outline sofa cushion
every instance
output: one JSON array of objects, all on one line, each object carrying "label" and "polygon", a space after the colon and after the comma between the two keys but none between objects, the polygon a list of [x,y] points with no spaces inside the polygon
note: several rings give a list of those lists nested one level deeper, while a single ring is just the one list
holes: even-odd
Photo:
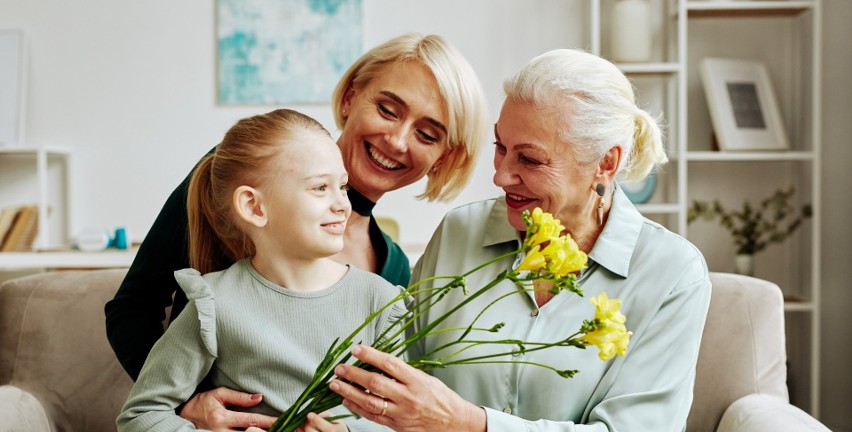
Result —
[{"label": "sofa cushion", "polygon": [[33,395],[41,404],[59,431],[102,431],[115,429],[114,421],[129,392],[132,382],[118,362],[106,339],[103,306],[112,298],[127,270],[122,269],[109,270],[48,272],[11,280],[0,286],[0,384],[11,384]]},{"label": "sofa cushion", "polygon": [[711,301],[699,351],[693,404],[687,422],[687,431],[715,431],[725,410],[735,401],[748,394],[759,393],[773,396],[787,402],[783,297],[779,287],[771,282],[741,275],[722,273],[711,273],[712,294]]},{"label": "sofa cushion", "polygon": [[784,400],[773,396],[757,394],[752,394],[736,400],[726,411],[722,418],[717,432],[736,432],[740,431],[757,432],[780,432],[785,431],[808,432],[830,432],[830,430],[808,414]]},{"label": "sofa cushion", "polygon": [[39,401],[31,394],[14,386],[8,385],[0,386],[0,423],[0,432],[49,432],[53,429],[43,407]]}]

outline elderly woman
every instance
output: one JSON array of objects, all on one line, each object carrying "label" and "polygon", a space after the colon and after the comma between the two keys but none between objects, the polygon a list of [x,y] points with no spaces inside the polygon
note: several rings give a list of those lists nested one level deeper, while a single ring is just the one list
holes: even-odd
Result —
[{"label": "elderly woman", "polygon": [[[506,99],[495,127],[494,183],[505,191],[505,197],[465,205],[449,213],[435,232],[413,275],[413,280],[462,273],[487,260],[517,249],[526,229],[521,213],[539,207],[559,218],[589,258],[589,266],[579,273],[579,282],[588,298],[603,292],[622,300],[627,326],[633,333],[627,355],[607,362],[599,361],[591,350],[555,349],[517,354],[514,360],[547,364],[559,369],[580,369],[570,381],[558,378],[552,371],[527,364],[499,363],[435,369],[432,377],[391,356],[360,345],[352,349],[356,357],[385,371],[384,376],[346,365],[338,366],[331,388],[345,398],[345,405],[360,415],[400,431],[682,431],[691,405],[696,360],[710,295],[710,284],[705,260],[690,242],[642,216],[619,188],[615,178],[639,179],[666,160],[658,126],[650,115],[636,106],[631,84],[613,64],[583,51],[560,49],[536,57],[505,84]],[[532,295],[508,297],[487,310],[478,323],[508,323],[494,338],[556,342],[574,331],[592,313],[589,303],[569,294],[555,296],[543,290]],[[477,299],[447,322],[446,327],[464,327],[492,299],[516,288],[507,280],[488,298]],[[510,258],[469,278],[468,286],[480,286],[517,262]],[[442,346],[448,335],[428,336],[411,359]],[[455,303],[451,297],[420,317],[421,325],[444,313]],[[470,358],[499,349],[486,346],[464,352]],[[310,427],[323,431],[324,421],[314,416]],[[372,391],[366,393],[347,381]]]},{"label": "elderly woman", "polygon": [[[378,226],[372,212],[374,205],[385,194],[427,177],[426,191],[420,196],[429,200],[448,200],[460,192],[470,177],[478,150],[485,138],[487,113],[484,95],[473,69],[457,49],[442,37],[434,35],[405,34],[378,45],[361,56],[341,78],[332,97],[332,110],[341,133],[338,140],[351,187],[349,194],[353,211],[346,224],[344,249],[332,259],[378,274],[395,285],[408,285],[411,267],[404,253]],[[168,199],[142,244],[126,277],[114,298],[106,306],[106,324],[108,339],[122,365],[135,381],[152,346],[162,335],[166,308],[171,305],[171,319],[175,318],[187,303],[186,295],[178,287],[173,271],[188,267],[186,198],[190,174]],[[271,425],[276,418],[226,410],[226,406],[252,407],[260,402],[263,395],[240,393],[223,388],[197,393],[181,411],[181,416],[194,422],[196,426],[214,429]],[[224,266],[235,261],[224,247],[219,258]]]}]

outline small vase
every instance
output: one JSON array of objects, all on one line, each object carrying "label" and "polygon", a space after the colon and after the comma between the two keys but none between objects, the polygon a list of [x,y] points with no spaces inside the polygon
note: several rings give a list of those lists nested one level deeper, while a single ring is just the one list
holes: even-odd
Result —
[{"label": "small vase", "polygon": [[754,255],[750,254],[737,254],[735,257],[734,268],[735,266],[735,272],[739,274],[750,276],[754,276]]},{"label": "small vase", "polygon": [[611,59],[617,62],[647,62],[651,60],[652,42],[650,11],[648,0],[618,0],[613,7],[611,14]]}]

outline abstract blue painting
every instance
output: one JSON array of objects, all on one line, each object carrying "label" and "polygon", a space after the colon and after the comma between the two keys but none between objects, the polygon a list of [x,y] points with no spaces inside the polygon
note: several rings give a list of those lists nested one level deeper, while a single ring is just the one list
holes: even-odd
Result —
[{"label": "abstract blue painting", "polygon": [[218,99],[220,104],[329,104],[334,87],[341,76],[362,52],[362,0],[216,0],[218,60]]}]

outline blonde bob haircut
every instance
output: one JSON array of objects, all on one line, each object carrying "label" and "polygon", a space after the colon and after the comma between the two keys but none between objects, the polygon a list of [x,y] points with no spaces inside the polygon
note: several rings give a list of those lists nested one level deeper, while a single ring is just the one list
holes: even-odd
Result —
[{"label": "blonde bob haircut", "polygon": [[538,107],[560,110],[568,119],[569,129],[562,132],[562,140],[571,147],[581,167],[595,166],[612,147],[619,145],[623,148],[619,171],[625,182],[643,179],[654,168],[667,162],[660,125],[649,113],[636,105],[634,90],[630,82],[618,68],[607,60],[581,50],[567,49],[556,49],[535,57],[514,76],[504,82],[504,90],[508,99],[531,103]]},{"label": "blonde bob haircut", "polygon": [[431,200],[448,201],[457,196],[467,183],[473,171],[476,159],[487,134],[487,106],[481,85],[471,66],[458,50],[441,36],[433,35],[422,36],[416,33],[409,33],[394,38],[366,52],[348,69],[339,82],[332,96],[332,109],[338,129],[345,128],[346,119],[342,116],[341,107],[346,92],[353,87],[362,88],[378,75],[385,66],[398,62],[416,61],[428,68],[436,80],[448,114],[447,136],[448,146],[441,163],[436,170],[429,172],[426,190],[417,198]]}]

